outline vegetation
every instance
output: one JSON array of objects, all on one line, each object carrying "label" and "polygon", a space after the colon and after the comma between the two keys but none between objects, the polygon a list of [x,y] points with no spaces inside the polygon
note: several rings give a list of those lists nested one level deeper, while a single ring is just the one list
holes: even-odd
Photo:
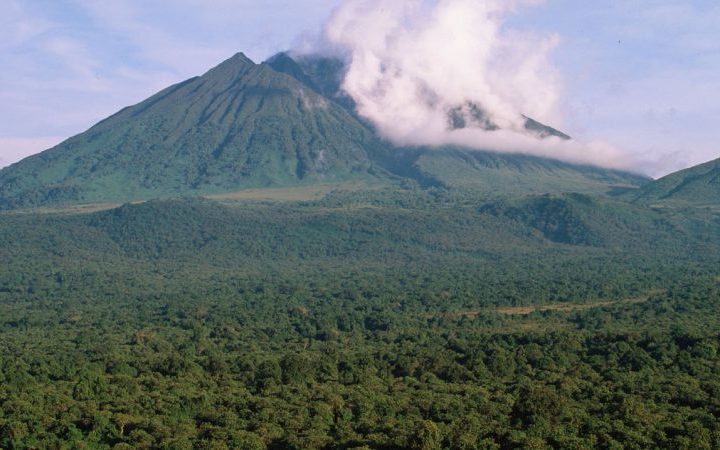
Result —
[{"label": "vegetation", "polygon": [[0,250],[4,264],[0,270],[0,447],[5,448],[473,449],[480,448],[717,448],[720,444],[720,265],[720,222],[711,210],[656,210],[579,194],[479,200],[471,193],[438,189],[338,192],[319,200],[289,203],[217,202],[195,199],[152,201],[99,212],[0,213]]}]

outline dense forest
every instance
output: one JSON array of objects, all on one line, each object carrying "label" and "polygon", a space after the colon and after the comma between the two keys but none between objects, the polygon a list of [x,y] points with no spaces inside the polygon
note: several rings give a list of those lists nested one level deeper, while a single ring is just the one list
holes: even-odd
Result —
[{"label": "dense forest", "polygon": [[410,189],[393,191],[340,192],[309,202],[218,202],[196,199],[152,201],[93,212],[55,211],[10,211],[0,214],[0,448],[329,449],[720,448],[720,218],[713,208],[651,207],[577,194],[481,199],[458,190]]}]

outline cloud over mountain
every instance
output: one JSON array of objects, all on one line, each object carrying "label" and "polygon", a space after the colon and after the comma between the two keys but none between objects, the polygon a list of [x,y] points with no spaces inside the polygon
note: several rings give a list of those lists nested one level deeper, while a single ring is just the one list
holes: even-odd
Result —
[{"label": "cloud over mountain", "polygon": [[[551,53],[560,40],[556,35],[515,31],[504,24],[507,17],[520,9],[540,3],[536,0],[501,1],[497,0],[347,0],[334,14],[326,25],[325,37],[330,44],[346,54],[349,67],[342,87],[356,101],[359,114],[371,121],[385,138],[402,145],[435,145],[450,144],[507,152],[519,152],[611,167],[622,167],[626,165],[621,153],[608,144],[582,144],[552,137],[540,139],[525,128],[525,115],[552,125],[562,125],[562,78],[551,62]],[[477,109],[483,117],[473,126],[453,127],[449,116],[467,105]]]}]

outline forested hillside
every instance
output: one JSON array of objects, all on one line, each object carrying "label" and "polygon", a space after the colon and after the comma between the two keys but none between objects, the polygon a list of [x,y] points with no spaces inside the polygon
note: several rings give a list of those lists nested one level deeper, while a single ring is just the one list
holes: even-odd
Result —
[{"label": "forested hillside", "polygon": [[460,449],[515,448],[717,448],[720,444],[720,218],[711,210],[654,209],[605,198],[574,194],[485,199],[461,190],[414,189],[337,193],[309,202],[244,202],[179,199],[132,204],[97,212],[1,212],[0,247],[5,267],[0,272],[0,448]]}]

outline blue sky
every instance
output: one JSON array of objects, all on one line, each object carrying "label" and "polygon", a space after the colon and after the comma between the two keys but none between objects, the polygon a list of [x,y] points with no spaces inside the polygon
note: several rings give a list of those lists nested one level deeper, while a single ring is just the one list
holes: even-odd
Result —
[{"label": "blue sky", "polygon": [[[258,62],[279,50],[294,46],[299,36],[317,34],[339,0],[278,1],[203,0],[2,0],[0,8],[0,167],[48,147],[84,130],[124,106],[136,103],[169,84],[200,74],[240,50]],[[720,35],[720,3],[715,0],[598,0],[590,3],[573,0],[547,0],[541,5],[521,8],[506,24],[516,29],[557,34],[561,38],[553,58],[563,77],[564,131],[581,140],[603,140],[635,156],[636,169],[654,176],[720,157]]]}]

